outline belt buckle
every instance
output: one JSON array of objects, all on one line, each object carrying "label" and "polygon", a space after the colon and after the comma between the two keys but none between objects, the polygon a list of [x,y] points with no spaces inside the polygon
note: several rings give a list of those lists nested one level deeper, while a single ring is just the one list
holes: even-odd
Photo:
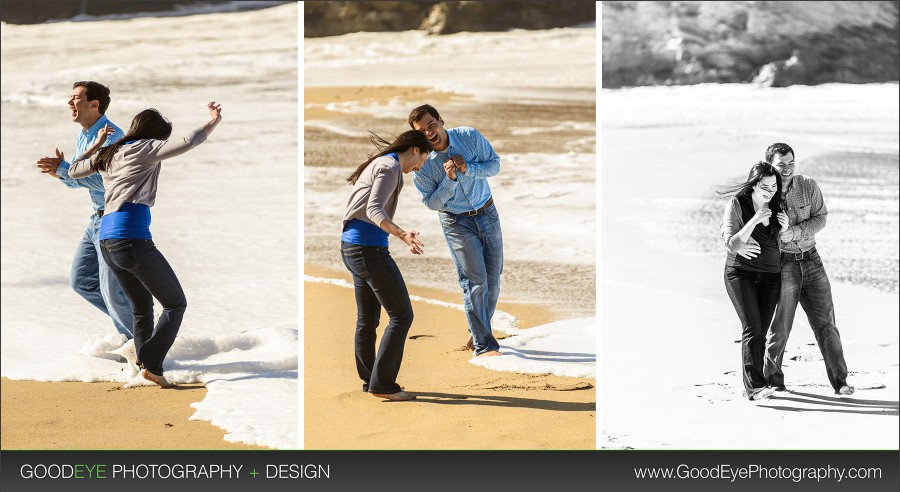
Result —
[{"label": "belt buckle", "polygon": [[800,253],[794,253],[794,261],[800,261],[804,259],[804,257],[805,253],[801,251]]},{"label": "belt buckle", "polygon": [[475,209],[477,210],[473,210],[466,212],[465,211],[465,215],[470,216],[476,216],[484,210],[480,209]]}]

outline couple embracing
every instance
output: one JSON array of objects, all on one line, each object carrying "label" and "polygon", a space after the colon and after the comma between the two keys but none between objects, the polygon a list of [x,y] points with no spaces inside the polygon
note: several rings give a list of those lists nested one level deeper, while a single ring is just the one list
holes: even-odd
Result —
[{"label": "couple embracing", "polygon": [[[440,222],[456,268],[469,330],[466,346],[477,356],[499,356],[499,344],[492,334],[491,321],[498,299],[503,261],[502,238],[499,220],[487,179],[499,173],[500,160],[489,142],[475,129],[468,127],[445,129],[443,120],[435,107],[424,105],[413,109],[407,120],[411,129],[389,142],[373,134],[371,140],[379,149],[347,178],[353,187],[343,218],[341,252],[344,264],[352,274],[358,313],[355,340],[356,367],[364,391],[391,401],[412,401],[416,396],[404,391],[396,382],[402,360],[405,341],[413,320],[413,310],[404,280],[388,249],[388,236],[393,235],[405,242],[412,254],[424,254],[424,244],[418,239],[419,231],[402,229],[394,220],[404,175],[414,171],[414,183],[427,207],[438,212]],[[390,317],[376,353],[375,340],[382,306]]]},{"label": "couple embracing", "polygon": [[785,143],[774,143],[767,148],[764,160],[752,166],[747,181],[723,191],[731,198],[726,206],[721,229],[728,253],[724,275],[726,289],[742,324],[741,350],[742,356],[742,375],[745,394],[750,400],[763,400],[778,391],[786,391],[782,369],[782,361],[798,303],[804,308],[825,363],[828,379],[836,394],[851,395],[855,389],[846,382],[848,373],[836,324],[830,284],[822,261],[815,247],[815,234],[824,228],[827,214],[821,191],[813,179],[795,173],[794,150]]}]

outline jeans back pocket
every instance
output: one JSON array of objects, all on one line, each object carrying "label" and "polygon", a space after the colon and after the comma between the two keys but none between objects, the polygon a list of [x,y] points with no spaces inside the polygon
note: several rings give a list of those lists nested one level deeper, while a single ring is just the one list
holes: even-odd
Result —
[{"label": "jeans back pocket", "polygon": [[137,255],[134,250],[133,243],[135,241],[128,239],[119,239],[117,240],[105,240],[101,241],[101,249],[104,254],[104,259],[113,266],[120,269],[131,270],[135,268],[140,264]]},{"label": "jeans back pocket", "polygon": [[367,278],[369,274],[367,270],[364,254],[366,246],[360,245],[354,245],[350,246],[342,246],[341,251],[342,258],[345,265],[348,270],[355,275],[363,279]]}]

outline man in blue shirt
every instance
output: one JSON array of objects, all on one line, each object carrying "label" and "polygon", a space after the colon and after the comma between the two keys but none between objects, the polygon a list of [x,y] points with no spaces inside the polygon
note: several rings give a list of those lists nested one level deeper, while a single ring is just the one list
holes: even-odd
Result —
[{"label": "man in blue shirt", "polygon": [[[36,162],[41,172],[57,179],[69,188],[87,188],[93,205],[94,213],[76,250],[70,276],[72,288],[87,301],[111,317],[116,330],[130,340],[133,336],[133,316],[130,302],[121,289],[116,278],[101,256],[99,242],[99,230],[104,208],[104,186],[101,176],[96,173],[81,179],[73,179],[67,174],[71,163],[66,161],[63,153],[57,148],[53,157],[43,157]],[[107,124],[116,131],[107,138],[105,145],[110,145],[124,136],[124,132],[108,120],[104,114],[110,102],[109,89],[100,83],[92,81],[81,81],[74,84],[68,104],[73,122],[77,123],[83,128],[77,137],[76,158],[88,149],[96,138],[99,131]]]},{"label": "man in blue shirt", "polygon": [[434,148],[423,166],[414,176],[414,184],[423,197],[423,203],[431,209],[439,212],[439,218],[457,271],[459,284],[463,292],[464,308],[471,336],[466,346],[478,356],[501,356],[498,343],[492,333],[491,322],[499,297],[503,258],[502,237],[498,213],[494,205],[487,179],[498,174],[500,169],[500,159],[488,141],[475,128],[461,127],[444,130],[444,123],[437,110],[428,104],[415,108],[409,115],[408,122],[412,129],[424,132]]}]

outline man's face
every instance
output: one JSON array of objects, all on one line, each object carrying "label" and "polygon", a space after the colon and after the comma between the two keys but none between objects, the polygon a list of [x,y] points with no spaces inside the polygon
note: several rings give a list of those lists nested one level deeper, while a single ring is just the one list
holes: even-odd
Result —
[{"label": "man's face", "polygon": [[68,103],[71,113],[72,121],[80,124],[89,123],[96,120],[99,115],[99,101],[88,101],[86,93],[86,87],[80,86],[74,88],[71,93]]},{"label": "man's face", "polygon": [[447,134],[443,127],[444,123],[442,119],[435,118],[430,114],[426,114],[413,123],[413,129],[423,132],[431,143],[435,150],[440,151],[446,150],[448,146],[449,142]]},{"label": "man's face", "polygon": [[790,181],[794,173],[795,163],[793,153],[788,153],[784,155],[775,154],[772,159],[771,163],[781,175],[785,184]]}]

